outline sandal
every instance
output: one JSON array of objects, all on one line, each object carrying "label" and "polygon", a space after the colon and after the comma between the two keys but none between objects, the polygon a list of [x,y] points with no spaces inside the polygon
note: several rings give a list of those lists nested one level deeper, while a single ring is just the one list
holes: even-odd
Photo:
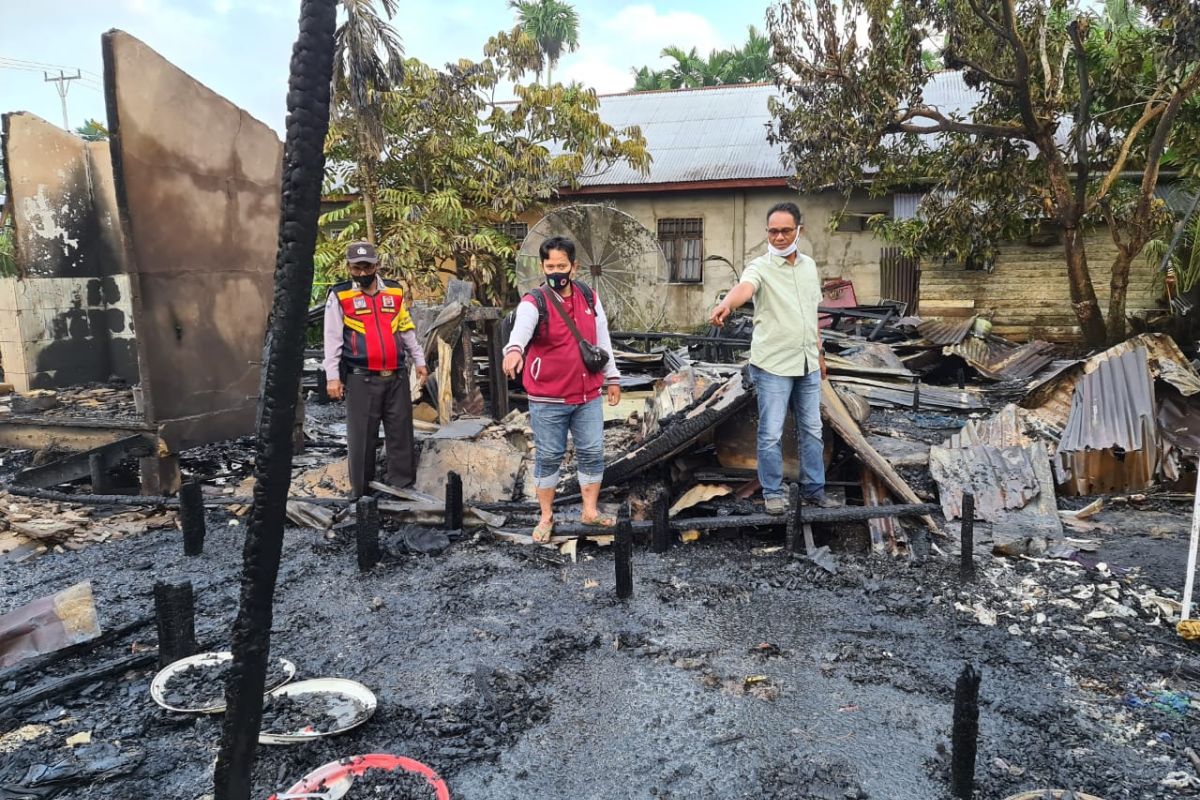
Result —
[{"label": "sandal", "polygon": [[590,527],[607,528],[612,528],[617,526],[617,518],[613,514],[598,513],[598,515],[590,520],[584,520],[581,515],[580,521],[582,525]]},{"label": "sandal", "polygon": [[532,532],[532,538],[535,543],[548,543],[553,535],[554,521],[547,523],[538,523],[534,528]]}]

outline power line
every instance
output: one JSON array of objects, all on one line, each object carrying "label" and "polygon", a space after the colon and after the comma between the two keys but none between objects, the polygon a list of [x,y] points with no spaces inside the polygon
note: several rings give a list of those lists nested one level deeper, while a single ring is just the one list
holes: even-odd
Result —
[{"label": "power line", "polygon": [[79,71],[96,79],[100,79],[100,75],[93,71],[73,66],[32,61],[28,60],[4,56],[0,56],[0,62],[7,62],[15,66],[13,68],[21,68],[39,71],[48,70]]},{"label": "power line", "polygon": [[60,69],[58,77],[51,77],[48,73],[44,73],[44,81],[57,83],[57,90],[61,100],[64,126],[65,130],[70,131],[71,129],[69,125],[66,99],[69,88],[69,82],[73,80],[80,80],[81,76],[79,70],[72,76],[67,76],[64,71]]}]

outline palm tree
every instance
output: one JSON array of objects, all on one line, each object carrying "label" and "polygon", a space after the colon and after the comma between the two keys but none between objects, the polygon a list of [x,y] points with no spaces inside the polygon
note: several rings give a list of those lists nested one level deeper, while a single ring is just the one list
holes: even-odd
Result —
[{"label": "palm tree", "polygon": [[635,77],[634,91],[661,89],[693,88],[734,83],[767,82],[773,80],[771,40],[753,26],[749,26],[746,44],[739,48],[711,51],[707,58],[700,56],[696,48],[685,51],[677,46],[666,47],[661,52],[661,56],[673,59],[675,63],[660,72],[647,67],[632,70]]},{"label": "palm tree", "polygon": [[[358,140],[358,178],[363,199],[368,241],[375,242],[374,205],[376,166],[384,143],[383,94],[398,89],[403,80],[403,46],[395,29],[376,12],[373,0],[340,0],[347,16],[335,32],[334,70],[331,86],[331,105],[338,123],[354,129]],[[397,0],[378,0],[389,20],[397,14]]]},{"label": "palm tree", "polygon": [[639,69],[631,70],[635,78],[634,91],[648,91],[677,88],[672,85],[671,80],[666,72],[650,69],[647,65]]},{"label": "palm tree", "polygon": [[769,37],[760,32],[751,24],[748,28],[748,37],[746,43],[733,51],[735,65],[730,76],[730,82],[767,82],[773,79],[771,42]]},{"label": "palm tree", "polygon": [[674,66],[669,66],[664,72],[671,84],[672,88],[692,88],[704,85],[704,77],[707,67],[707,63],[698,53],[695,47],[686,52],[677,46],[669,46],[660,51],[663,57],[672,58],[675,62]]},{"label": "palm tree", "polygon": [[517,11],[519,26],[538,43],[546,61],[546,84],[550,85],[552,70],[557,64],[564,51],[573,52],[578,49],[579,16],[573,6],[559,0],[510,0],[509,6]]}]

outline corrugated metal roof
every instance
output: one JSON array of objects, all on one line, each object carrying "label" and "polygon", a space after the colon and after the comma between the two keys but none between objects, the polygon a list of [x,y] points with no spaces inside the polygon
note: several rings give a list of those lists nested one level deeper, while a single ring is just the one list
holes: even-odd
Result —
[{"label": "corrugated metal roof", "polygon": [[1164,381],[1177,389],[1184,397],[1200,394],[1200,374],[1193,368],[1172,338],[1164,334],[1151,334],[1143,333],[1100,353],[1094,355],[1081,363],[1064,362],[1063,368],[1040,377],[1028,387],[1029,393],[1022,402],[1023,407],[1034,409],[1034,414],[1053,429],[1060,430],[1065,427],[1072,405],[1075,389],[1082,376],[1094,372],[1106,361],[1139,348],[1147,350],[1149,368],[1153,377]]},{"label": "corrugated metal roof", "polygon": [[917,330],[925,339],[934,344],[943,345],[953,345],[961,343],[966,337],[974,325],[976,317],[957,319],[932,319],[923,321],[917,325]]},{"label": "corrugated metal roof", "polygon": [[1056,455],[1056,465],[1061,479],[1075,494],[1088,495],[1105,492],[1143,489],[1152,482],[1158,465],[1158,447],[1155,396],[1147,350],[1142,346],[1100,361],[1094,370],[1081,378],[1075,387],[1071,410]]},{"label": "corrugated metal roof", "polygon": [[640,127],[653,161],[647,178],[622,163],[604,173],[581,180],[583,186],[784,178],[792,176],[781,157],[781,149],[767,142],[767,126],[771,119],[767,100],[780,94],[773,84],[739,84],[698,89],[631,93],[601,96],[599,112],[605,123],[617,129],[635,125]]},{"label": "corrugated metal roof", "polygon": [[[648,178],[621,163],[601,174],[588,176],[580,181],[581,186],[594,186],[788,178],[793,174],[783,161],[781,148],[766,141],[771,117],[768,100],[781,94],[773,84],[734,84],[712,87],[602,95],[599,99],[599,114],[605,123],[617,129],[635,125],[640,127],[653,160]],[[965,85],[959,72],[947,71],[934,74],[924,91],[924,102],[949,115],[966,113],[975,103],[979,94]]]},{"label": "corrugated metal roof", "polygon": [[1020,380],[1032,376],[1054,360],[1056,348],[1053,344],[1036,340],[1020,346],[1000,337],[990,335],[985,338],[967,337],[957,344],[945,347],[943,352],[947,355],[957,355],[965,360],[985,377],[994,380]]},{"label": "corrugated metal roof", "polygon": [[993,416],[983,420],[968,420],[961,430],[947,440],[944,446],[951,448],[959,448],[977,445],[989,445],[995,447],[1025,447],[1033,442],[1026,433],[1026,418],[1028,412],[1012,404],[1008,404]]}]

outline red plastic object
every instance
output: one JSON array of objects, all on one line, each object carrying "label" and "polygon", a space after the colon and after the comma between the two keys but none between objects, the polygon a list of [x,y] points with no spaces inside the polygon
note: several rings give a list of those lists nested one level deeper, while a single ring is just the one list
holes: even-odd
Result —
[{"label": "red plastic object", "polygon": [[[849,280],[837,279],[825,280],[822,286],[822,306],[832,308],[851,308],[858,305],[853,283]],[[833,324],[833,317],[822,313],[819,317],[819,328],[826,328]]]},{"label": "red plastic object", "polygon": [[[282,794],[316,792],[323,782],[326,786],[350,776],[360,776],[370,769],[401,770],[422,775],[435,790],[437,800],[450,800],[451,796],[448,787],[442,778],[432,768],[418,761],[404,757],[379,753],[347,757],[325,765],[313,771]],[[277,800],[277,794],[272,794],[267,800]]]}]

